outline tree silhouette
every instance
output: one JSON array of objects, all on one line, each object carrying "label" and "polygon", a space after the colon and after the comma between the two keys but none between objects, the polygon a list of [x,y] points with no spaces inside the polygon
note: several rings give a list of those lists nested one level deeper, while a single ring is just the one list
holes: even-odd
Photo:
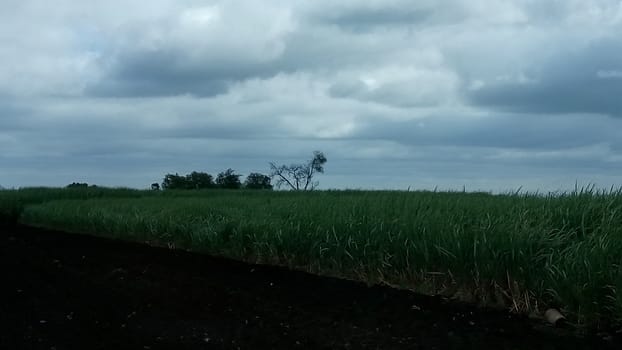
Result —
[{"label": "tree silhouette", "polygon": [[66,188],[88,188],[88,183],[80,183],[74,182],[66,186]]},{"label": "tree silhouette", "polygon": [[324,164],[328,161],[323,152],[317,151],[313,151],[313,158],[306,163],[286,165],[277,165],[273,163],[270,163],[272,178],[277,178],[276,184],[277,188],[286,185],[293,190],[313,190],[318,186],[319,182],[317,181],[313,181],[313,177],[318,173],[324,173]]},{"label": "tree silhouette", "polygon": [[205,189],[214,187],[213,176],[207,173],[197,172],[196,171],[184,176],[182,176],[176,173],[174,174],[166,174],[162,183],[162,189]]},{"label": "tree silhouette", "polygon": [[235,173],[233,169],[229,168],[226,171],[219,173],[216,179],[216,183],[219,187],[227,189],[237,189],[241,188],[241,184],[240,179],[241,175]]},{"label": "tree silhouette", "polygon": [[271,190],[273,187],[271,183],[271,179],[269,176],[258,173],[250,173],[247,177],[244,183],[244,187],[248,189],[267,189]]},{"label": "tree silhouette", "polygon": [[192,173],[186,176],[186,180],[192,189],[204,189],[216,187],[214,185],[213,176],[207,173],[193,171]]}]

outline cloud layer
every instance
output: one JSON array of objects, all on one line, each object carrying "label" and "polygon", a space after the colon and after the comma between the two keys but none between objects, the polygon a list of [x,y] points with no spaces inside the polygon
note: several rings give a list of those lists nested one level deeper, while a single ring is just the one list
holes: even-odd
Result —
[{"label": "cloud layer", "polygon": [[287,163],[304,160],[317,148],[328,155],[327,173],[321,180],[322,188],[460,188],[504,191],[517,188],[552,190],[572,187],[576,181],[607,187],[621,183],[622,83],[622,2],[613,0],[569,1],[393,1],[215,1],[83,2],[64,0],[52,4],[11,0],[0,3],[0,185],[6,186],[59,185],[79,181],[109,185],[144,187],[170,172],[205,171],[215,173],[231,167],[244,174],[268,171],[268,161]]}]

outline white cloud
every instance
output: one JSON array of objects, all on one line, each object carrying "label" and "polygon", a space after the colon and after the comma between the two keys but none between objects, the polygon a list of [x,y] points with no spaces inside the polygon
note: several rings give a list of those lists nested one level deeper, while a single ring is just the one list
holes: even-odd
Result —
[{"label": "white cloud", "polygon": [[455,73],[443,68],[429,69],[412,66],[399,66],[391,65],[375,69],[369,69],[343,72],[330,89],[332,96],[340,98],[353,98],[365,102],[373,102],[400,107],[414,107],[437,106],[456,102],[459,79]]}]

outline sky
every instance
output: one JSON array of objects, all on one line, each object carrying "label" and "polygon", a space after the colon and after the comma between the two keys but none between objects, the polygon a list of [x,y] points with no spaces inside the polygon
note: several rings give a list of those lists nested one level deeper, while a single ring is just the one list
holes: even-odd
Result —
[{"label": "sky", "polygon": [[229,168],[245,176],[252,172],[269,173],[269,162],[284,164],[306,162],[317,149],[326,155],[325,173],[317,176],[321,189],[427,189],[481,191],[562,191],[589,184],[602,188],[622,186],[622,1],[606,0],[416,0],[325,1],[321,0],[236,0],[214,1],[148,0],[141,1],[1,0],[0,9],[0,185],[6,188],[30,186],[62,186],[74,182],[145,189],[168,173],[207,172],[214,175]]}]

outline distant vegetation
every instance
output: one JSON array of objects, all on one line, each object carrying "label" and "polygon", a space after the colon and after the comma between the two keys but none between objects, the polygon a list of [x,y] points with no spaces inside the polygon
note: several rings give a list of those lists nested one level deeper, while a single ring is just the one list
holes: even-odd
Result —
[{"label": "distant vegetation", "polygon": [[202,189],[215,188],[215,184],[212,175],[207,173],[199,172],[191,172],[193,173],[183,176],[176,174],[169,174],[165,175],[162,185],[162,189],[172,189],[170,190],[179,189],[187,190],[190,189]]},{"label": "distant vegetation", "polygon": [[240,189],[242,185],[239,178],[242,176],[235,173],[233,169],[229,168],[226,171],[219,173],[216,179],[216,183],[219,188],[228,189]]},{"label": "distant vegetation", "polygon": [[[239,189],[243,188],[250,189],[272,189],[269,176],[257,173],[250,173],[243,185],[239,178],[243,175],[236,174],[234,170],[230,168],[218,174],[215,180],[213,176],[204,172],[193,172],[184,176],[177,174],[166,174],[162,183],[162,188],[168,190],[217,189],[215,188],[226,189]],[[154,186],[158,184],[153,184],[151,189],[160,189]]]},{"label": "distant vegetation", "polygon": [[282,265],[315,273],[350,278],[372,283],[381,283],[511,309],[520,313],[541,312],[548,307],[558,307],[571,321],[592,326],[622,323],[622,189],[602,192],[587,188],[568,193],[543,195],[523,194],[494,195],[482,193],[362,191],[233,191],[213,189],[208,191],[143,191],[87,187],[63,189],[29,189],[0,191],[0,222],[16,222],[108,237],[167,245],[251,262]]},{"label": "distant vegetation", "polygon": [[[286,165],[278,165],[274,163],[270,163],[271,171],[270,176],[254,172],[248,175],[243,184],[240,179],[242,175],[236,174],[234,170],[230,168],[218,174],[215,180],[212,175],[208,173],[195,171],[187,175],[171,174],[165,174],[161,188],[168,190],[215,189],[215,188],[226,189],[241,189],[272,190],[273,186],[271,180],[276,177],[276,188],[286,187],[292,190],[315,190],[320,182],[314,180],[315,175],[324,172],[324,165],[327,161],[326,155],[319,151],[314,151],[311,159],[305,163]],[[151,185],[151,190],[160,190],[160,185],[155,183]]]},{"label": "distant vegetation", "polygon": [[271,183],[271,179],[269,176],[258,173],[249,174],[244,183],[244,188],[249,189],[261,189],[270,190],[274,188]]},{"label": "distant vegetation", "polygon": [[148,192],[125,188],[117,188],[115,189],[92,186],[88,187],[81,186],[77,187],[56,188],[42,187],[36,187],[24,188],[17,190],[0,190],[0,224],[12,224],[18,222],[23,210],[28,206],[56,200],[72,199],[77,200],[84,200],[98,198],[133,198],[145,196]]},{"label": "distant vegetation", "polygon": [[88,183],[80,183],[74,182],[66,186],[68,188],[87,188],[89,187]]}]

